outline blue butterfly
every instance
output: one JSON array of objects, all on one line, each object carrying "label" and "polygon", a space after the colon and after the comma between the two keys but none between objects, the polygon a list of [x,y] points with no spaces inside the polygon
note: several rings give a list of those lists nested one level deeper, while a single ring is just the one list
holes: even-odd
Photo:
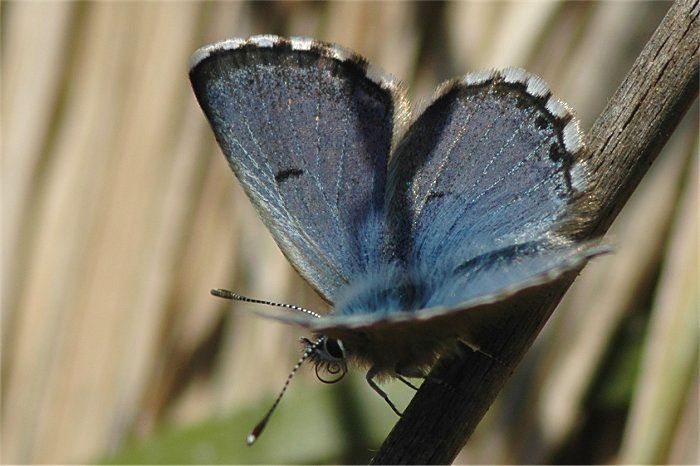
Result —
[{"label": "blue butterfly", "polygon": [[[193,88],[229,164],[268,229],[292,265],[334,309],[328,316],[286,305],[303,312],[286,314],[261,312],[264,316],[309,328],[318,338],[305,341],[306,349],[283,388],[304,360],[311,359],[320,368],[343,375],[349,362],[368,368],[367,381],[400,414],[373,379],[382,375],[404,378],[424,376],[439,357],[458,351],[460,341],[479,350],[479,334],[491,317],[507,309],[521,292],[545,285],[606,250],[595,243],[575,240],[594,202],[589,187],[578,123],[566,105],[553,96],[542,79],[517,68],[471,73],[442,84],[425,110],[412,122],[404,86],[348,49],[310,39],[266,35],[220,42],[197,50],[191,58],[190,76]],[[247,440],[250,444],[257,438],[285,390]],[[259,302],[225,290],[212,290],[213,294],[227,298]]]}]

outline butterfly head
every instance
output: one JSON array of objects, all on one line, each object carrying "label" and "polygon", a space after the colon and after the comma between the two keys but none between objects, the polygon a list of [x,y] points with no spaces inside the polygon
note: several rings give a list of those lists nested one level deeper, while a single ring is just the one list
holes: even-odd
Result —
[{"label": "butterfly head", "polygon": [[[307,338],[301,338],[303,349],[301,356],[290,372],[281,390],[273,404],[266,414],[246,438],[246,443],[251,446],[261,434],[272,414],[276,409],[294,376],[304,362],[308,360],[314,363],[316,374],[319,380],[325,383],[335,383],[341,380],[347,372],[347,355],[344,343],[339,339],[320,335],[313,341]],[[213,289],[210,294],[224,299],[261,304],[292,309],[317,318],[322,316],[313,311],[293,305],[278,303],[250,298],[228,290],[220,289]]]},{"label": "butterfly head", "polygon": [[347,354],[344,346],[341,340],[325,336],[321,336],[315,342],[305,338],[300,339],[305,347],[304,353],[309,355],[309,359],[314,363],[316,375],[319,380],[325,383],[335,383],[342,379],[347,372]]}]

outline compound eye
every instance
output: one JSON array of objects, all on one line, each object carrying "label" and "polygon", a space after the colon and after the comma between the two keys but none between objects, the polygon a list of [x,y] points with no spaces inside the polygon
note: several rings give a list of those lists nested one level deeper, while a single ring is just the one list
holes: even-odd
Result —
[{"label": "compound eye", "polygon": [[343,346],[341,341],[337,339],[327,338],[324,344],[324,348],[326,353],[333,358],[337,360],[342,360],[345,358],[345,354]]}]

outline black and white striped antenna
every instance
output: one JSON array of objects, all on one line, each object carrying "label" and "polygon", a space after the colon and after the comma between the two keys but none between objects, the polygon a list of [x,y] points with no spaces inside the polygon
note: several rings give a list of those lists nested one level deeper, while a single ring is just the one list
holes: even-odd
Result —
[{"label": "black and white striped antenna", "polygon": [[266,305],[286,308],[296,310],[310,315],[317,318],[321,318],[321,315],[313,311],[297,306],[289,304],[272,302],[271,301],[261,300],[250,298],[228,290],[222,289],[213,289],[209,292],[214,296],[225,299]]},{"label": "black and white striped antenna", "polygon": [[260,436],[273,412],[274,412],[287,389],[292,379],[305,360],[310,357],[313,352],[322,344],[326,337],[321,337],[312,344],[308,346],[289,374],[279,394],[271,407],[262,419],[257,424],[246,438],[246,442],[248,446],[251,446]]},{"label": "black and white striped antenna", "polygon": [[[264,429],[269,419],[279,404],[292,379],[305,360],[309,358],[325,340],[324,336],[312,343],[308,344],[304,352],[289,374],[279,394],[271,407],[246,438],[247,445],[252,445],[259,437]],[[294,305],[274,302],[246,297],[228,290],[220,289],[213,289],[209,292],[214,296],[226,299],[252,303],[286,308],[302,312],[317,318],[321,318],[321,315],[313,311]]]}]

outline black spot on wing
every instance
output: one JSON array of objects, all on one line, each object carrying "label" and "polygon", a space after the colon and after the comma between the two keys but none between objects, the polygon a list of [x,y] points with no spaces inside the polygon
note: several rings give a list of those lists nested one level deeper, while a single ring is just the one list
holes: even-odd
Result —
[{"label": "black spot on wing", "polygon": [[540,115],[535,120],[535,125],[539,130],[543,130],[547,128],[548,127],[548,123],[546,118]]},{"label": "black spot on wing", "polygon": [[275,176],[275,180],[279,185],[286,180],[291,177],[298,177],[304,174],[303,170],[296,168],[289,169],[285,169],[278,172]]},{"label": "black spot on wing", "polygon": [[437,192],[431,191],[428,195],[426,199],[426,203],[431,201],[437,199],[444,197],[446,193],[441,191]]}]

